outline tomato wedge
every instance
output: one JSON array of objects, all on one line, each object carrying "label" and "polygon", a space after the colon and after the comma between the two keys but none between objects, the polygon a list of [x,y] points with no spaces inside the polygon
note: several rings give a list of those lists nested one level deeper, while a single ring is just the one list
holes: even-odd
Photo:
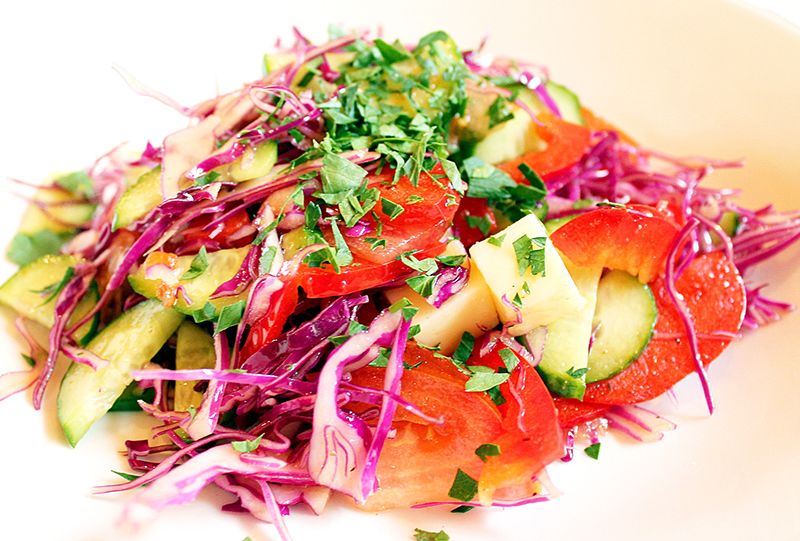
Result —
[{"label": "tomato wedge", "polygon": [[537,117],[540,123],[535,126],[538,136],[548,145],[544,150],[532,152],[510,161],[503,163],[497,166],[507,173],[517,182],[527,182],[519,169],[520,165],[524,163],[530,167],[546,181],[578,162],[591,147],[591,131],[587,127],[565,121],[549,112],[543,112]]},{"label": "tomato wedge", "polygon": [[[588,403],[605,404],[627,404],[643,402],[661,395],[696,370],[682,320],[668,293],[664,279],[660,276],[650,284],[658,312],[654,338],[639,358],[621,373],[609,379],[587,385],[584,401]],[[699,256],[693,260],[676,282],[677,290],[681,294],[694,323],[702,362],[706,365],[718,356],[731,340],[710,336],[714,332],[734,333],[739,330],[746,310],[746,295],[743,281],[735,267],[720,251]]]},{"label": "tomato wedge", "polygon": [[[483,464],[474,452],[478,447],[495,439],[503,430],[503,421],[500,413],[485,393],[469,393],[464,390],[468,377],[457,370],[450,361],[435,357],[432,352],[409,342],[406,349],[405,361],[417,367],[403,371],[401,396],[417,406],[427,415],[444,418],[444,425],[431,424],[399,407],[393,420],[394,436],[386,440],[377,465],[377,475],[380,487],[362,506],[363,510],[374,511],[396,508],[404,508],[423,503],[453,501],[448,494],[459,468],[477,480]],[[385,369],[367,366],[351,374],[353,383],[366,387],[381,388]]]},{"label": "tomato wedge", "polygon": [[[409,272],[409,267],[397,259],[402,253],[415,252],[419,259],[440,254],[446,246],[441,240],[451,226],[461,198],[450,185],[442,166],[437,164],[430,173],[421,173],[416,187],[407,176],[400,177],[396,183],[392,184],[394,172],[390,170],[369,177],[367,185],[379,189],[381,199],[373,209],[381,223],[381,236],[377,237],[378,224],[371,212],[361,220],[375,234],[365,234],[358,236],[349,236],[344,231],[344,238],[353,256],[353,262],[341,268],[338,274],[329,264],[322,267],[301,266],[301,285],[309,297],[318,298],[351,293],[383,285]],[[334,238],[327,225],[323,232],[329,244],[334,245]],[[385,208],[403,208],[399,214],[384,211],[384,200],[389,201]],[[375,244],[375,238],[379,238],[384,242]]]},{"label": "tomato wedge", "polygon": [[576,399],[571,399],[558,396],[553,396],[554,403],[558,413],[559,424],[564,429],[568,429],[585,422],[598,418],[612,407],[608,404],[596,404],[584,402]]},{"label": "tomato wedge", "polygon": [[[453,220],[453,229],[466,249],[498,231],[496,216],[493,209],[484,198],[468,197],[463,197]],[[487,231],[485,234],[482,228]]]},{"label": "tomato wedge", "polygon": [[680,229],[673,214],[668,208],[668,202],[655,207],[645,205],[607,206],[590,211],[571,220],[552,233],[551,239],[555,247],[576,265],[584,267],[602,267],[624,270],[638,277],[642,283],[647,283],[663,272],[666,260]]},{"label": "tomato wedge", "polygon": [[[508,381],[500,385],[500,390],[507,401],[503,406],[503,433],[491,442],[500,448],[500,455],[488,457],[479,480],[479,499],[487,504],[495,497],[519,496],[515,491],[531,488],[532,478],[548,464],[564,456],[565,452],[562,429],[559,424],[556,409],[549,391],[534,368],[525,360],[517,357],[518,363]],[[468,364],[478,364],[496,369],[505,365],[499,352],[507,347],[499,341],[492,350],[482,357],[473,356]]]}]

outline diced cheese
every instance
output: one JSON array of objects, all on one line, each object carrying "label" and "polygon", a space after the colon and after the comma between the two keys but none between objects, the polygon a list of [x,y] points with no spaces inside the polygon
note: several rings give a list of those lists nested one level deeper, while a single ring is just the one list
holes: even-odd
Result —
[{"label": "diced cheese", "polygon": [[[548,238],[545,244],[545,273],[533,275],[528,268],[521,276],[513,243],[525,235],[530,238],[547,237],[544,226],[535,215],[530,214],[493,236],[502,240],[499,247],[488,239],[471,246],[470,253],[473,263],[479,268],[485,279],[502,323],[513,323],[521,315],[521,322],[512,324],[507,331],[513,335],[522,335],[540,326],[548,324],[566,314],[582,309],[586,301],[580,294],[557,251]],[[518,295],[521,303],[518,308],[511,303]]]},{"label": "diced cheese", "polygon": [[[498,324],[499,320],[490,292],[480,270],[472,263],[467,284],[459,291],[442,304],[438,309],[434,307],[407,285],[401,287],[390,289],[385,292],[389,302],[394,303],[405,297],[418,309],[412,320],[412,325],[420,325],[420,332],[415,336],[416,342],[432,347],[439,346],[443,354],[450,355],[455,351],[465,331],[477,337]],[[464,255],[466,251],[460,242],[454,241],[449,244],[443,255]],[[468,259],[464,266],[471,266]]]}]

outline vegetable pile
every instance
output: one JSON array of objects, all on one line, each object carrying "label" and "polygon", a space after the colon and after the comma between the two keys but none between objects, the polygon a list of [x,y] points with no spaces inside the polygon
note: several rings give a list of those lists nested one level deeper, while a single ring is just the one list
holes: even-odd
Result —
[{"label": "vegetable pile", "polygon": [[[57,414],[70,445],[77,445],[95,421],[111,410],[137,407],[159,420],[150,440],[125,442],[132,475],[122,484],[97,488],[99,493],[136,489],[125,515],[135,523],[166,506],[190,501],[211,482],[236,497],[226,510],[245,510],[289,536],[281,517],[300,502],[319,514],[334,490],[366,510],[453,504],[459,511],[481,506],[512,506],[551,498],[545,466],[570,455],[576,434],[589,433],[595,458],[601,427],[617,428],[640,440],[657,439],[673,425],[636,405],[665,393],[690,373],[701,378],[710,412],[714,406],[705,367],[741,332],[779,319],[791,306],[762,296],[762,286],[746,281],[750,269],[800,239],[800,214],[739,207],[732,191],[704,188],[700,182],[714,170],[741,164],[699,159],[679,159],[648,150],[589,110],[540,66],[472,51],[462,52],[445,32],[430,33],[412,47],[333,29],[330,41],[317,46],[298,33],[295,46],[265,57],[263,78],[188,109],[124,75],[133,89],[176,108],[190,119],[187,127],[138,152],[118,147],[87,168],[38,187],[8,254],[22,268],[0,288],[0,301],[18,312],[17,327],[30,345],[31,370],[0,375],[0,399],[31,387],[36,409],[61,357],[71,363],[60,385]],[[38,343],[29,321],[49,328],[47,344]]]}]

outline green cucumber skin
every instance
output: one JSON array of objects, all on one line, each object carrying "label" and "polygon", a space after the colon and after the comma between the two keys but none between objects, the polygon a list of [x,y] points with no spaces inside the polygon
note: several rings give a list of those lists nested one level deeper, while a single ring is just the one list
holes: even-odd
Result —
[{"label": "green cucumber skin", "polygon": [[[657,309],[652,291],[648,285],[640,283],[635,277],[624,271],[609,271],[601,280],[598,289],[597,307],[593,326],[598,330],[589,353],[588,370],[586,377],[587,384],[608,379],[618,374],[633,363],[644,351],[652,338],[657,318]],[[613,330],[610,326],[621,322],[621,326]],[[602,327],[605,320],[606,327]]]},{"label": "green cucumber skin", "polygon": [[133,380],[130,372],[144,367],[158,352],[184,319],[184,315],[174,310],[166,308],[158,301],[148,299],[124,312],[96,335],[87,346],[87,350],[106,360],[111,364],[96,371],[86,365],[73,362],[62,379],[57,400],[57,411],[59,420],[69,443],[74,447],[86,433],[93,423],[109,411]]}]

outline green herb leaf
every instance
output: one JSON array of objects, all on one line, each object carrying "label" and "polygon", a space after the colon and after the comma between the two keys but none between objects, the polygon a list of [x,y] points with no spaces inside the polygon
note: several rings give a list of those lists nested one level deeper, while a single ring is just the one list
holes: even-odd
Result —
[{"label": "green herb leaf", "polygon": [[363,168],[347,159],[337,154],[331,153],[326,153],[322,161],[321,177],[323,186],[323,191],[328,194],[335,194],[341,192],[345,192],[357,189],[361,184],[367,173]]},{"label": "green herb leaf", "polygon": [[79,171],[60,176],[53,182],[60,187],[75,195],[90,198],[94,195],[95,191],[92,179],[83,171]]},{"label": "green herb leaf", "polygon": [[373,42],[383,58],[388,64],[392,64],[398,62],[411,58],[411,55],[400,45],[393,46],[381,39],[377,39]]},{"label": "green herb leaf", "polygon": [[567,375],[568,375],[575,379],[579,379],[583,377],[587,373],[589,369],[585,367],[583,368],[577,369],[573,366],[566,371]]},{"label": "green herb leaf", "polygon": [[487,238],[487,242],[492,245],[499,247],[502,247],[504,241],[506,236],[506,232],[501,235],[497,236],[498,235],[492,236]]},{"label": "green herb leaf", "polygon": [[478,493],[478,482],[460,469],[458,469],[452,485],[448,493],[448,496],[459,501],[466,502],[472,501]]},{"label": "green herb leaf", "polygon": [[473,228],[478,228],[484,236],[488,235],[492,227],[492,223],[488,216],[483,216],[479,217],[477,216],[467,215],[465,216],[468,227]]},{"label": "green herb leaf", "polygon": [[232,447],[237,451],[244,453],[250,453],[256,450],[259,446],[260,442],[263,438],[263,434],[252,440],[243,440],[231,442]]},{"label": "green herb leaf", "polygon": [[586,455],[596,460],[598,459],[600,450],[600,441],[591,445],[584,449]]},{"label": "green herb leaf", "polygon": [[490,368],[478,365],[479,366],[471,366],[470,369],[473,373],[469,380],[465,383],[465,390],[468,392],[484,392],[500,385],[509,379],[510,373],[498,373]]},{"label": "green herb leaf", "polygon": [[66,270],[60,281],[53,284],[51,284],[40,290],[30,291],[33,293],[43,295],[41,296],[47,295],[47,297],[43,299],[41,305],[46,304],[55,298],[71,279],[74,275],[74,267],[70,266]]},{"label": "green herb leaf", "polygon": [[205,246],[202,246],[195,257],[191,260],[190,268],[178,279],[182,281],[194,279],[201,275],[207,270],[209,263]]},{"label": "green herb leaf", "polygon": [[261,255],[259,258],[259,268],[260,272],[264,274],[268,274],[271,269],[276,256],[278,248],[274,246],[269,246],[263,250]]},{"label": "green herb leaf", "polygon": [[393,220],[403,212],[404,210],[403,206],[399,205],[384,197],[381,200],[381,209],[384,214],[388,216],[390,220]]},{"label": "green herb leaf", "polygon": [[451,510],[450,513],[458,514],[462,514],[466,513],[475,509],[475,506],[467,505],[460,505]]},{"label": "green herb leaf", "polygon": [[474,348],[475,340],[474,336],[468,332],[464,332],[458,345],[452,357],[454,362],[461,365],[465,365],[471,356]]},{"label": "green herb leaf", "polygon": [[454,267],[461,266],[466,260],[467,255],[454,255],[452,256],[437,256],[436,259],[445,266],[450,267]]},{"label": "green herb leaf", "polygon": [[434,258],[427,258],[423,260],[419,260],[411,253],[404,253],[399,256],[400,260],[412,269],[423,274],[432,275],[438,271],[438,266]]},{"label": "green herb leaf", "polygon": [[45,230],[32,234],[17,233],[12,239],[7,254],[8,258],[15,263],[21,266],[26,265],[35,261],[46,255],[57,254],[59,251],[63,242],[63,238],[57,234],[48,230]]},{"label": "green herb leaf", "polygon": [[195,179],[194,183],[196,186],[200,186],[207,185],[218,180],[221,175],[215,171],[211,171]]},{"label": "green herb leaf", "polygon": [[491,456],[498,456],[501,454],[500,447],[495,444],[482,444],[475,450],[475,454],[484,462],[486,462],[487,458]]},{"label": "green herb leaf", "polygon": [[520,276],[524,276],[529,268],[532,275],[538,274],[545,275],[545,252],[544,248],[547,238],[545,237],[537,237],[531,238],[526,235],[523,235],[513,242],[516,257]]},{"label": "green herb leaf", "polygon": [[193,318],[196,323],[200,323],[216,319],[216,309],[214,305],[207,301],[203,308],[193,311],[192,314]]},{"label": "green herb leaf", "polygon": [[449,541],[450,537],[442,530],[438,532],[431,532],[425,531],[416,527],[414,537],[415,541]]},{"label": "green herb leaf", "polygon": [[426,275],[421,275],[408,278],[405,283],[413,290],[423,297],[428,297],[433,294],[433,290],[436,280],[436,276]]},{"label": "green herb leaf", "polygon": [[498,353],[503,361],[505,366],[509,372],[513,372],[513,371],[519,363],[519,358],[514,351],[507,347],[506,348],[500,349]]},{"label": "green herb leaf", "polygon": [[214,334],[215,335],[223,331],[228,328],[238,325],[244,313],[246,305],[246,300],[242,300],[233,304],[225,306],[221,309]]}]

